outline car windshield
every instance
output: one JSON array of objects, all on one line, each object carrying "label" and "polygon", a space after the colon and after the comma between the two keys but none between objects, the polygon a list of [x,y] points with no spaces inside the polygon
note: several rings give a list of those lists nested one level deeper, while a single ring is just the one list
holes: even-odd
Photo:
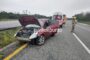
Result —
[{"label": "car windshield", "polygon": [[58,22],[55,20],[48,20],[50,25],[56,23]]}]

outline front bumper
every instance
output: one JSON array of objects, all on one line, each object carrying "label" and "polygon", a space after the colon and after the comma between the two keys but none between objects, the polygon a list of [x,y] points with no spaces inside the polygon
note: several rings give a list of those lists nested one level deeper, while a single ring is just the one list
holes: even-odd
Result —
[{"label": "front bumper", "polygon": [[20,37],[16,37],[17,40],[22,41],[30,41],[28,42],[32,41],[28,38]]}]

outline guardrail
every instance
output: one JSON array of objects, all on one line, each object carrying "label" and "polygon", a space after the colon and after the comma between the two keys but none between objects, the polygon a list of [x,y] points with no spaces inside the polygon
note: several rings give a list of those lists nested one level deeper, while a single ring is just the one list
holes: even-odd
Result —
[{"label": "guardrail", "polygon": [[0,31],[12,29],[19,27],[21,26],[15,26],[17,27],[12,27],[0,29]]}]

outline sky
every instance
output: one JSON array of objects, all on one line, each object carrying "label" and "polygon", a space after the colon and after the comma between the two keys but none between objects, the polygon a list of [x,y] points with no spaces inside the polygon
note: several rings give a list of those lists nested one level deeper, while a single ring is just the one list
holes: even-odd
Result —
[{"label": "sky", "polygon": [[0,0],[0,11],[4,11],[11,12],[17,13],[15,12],[23,13],[23,11],[27,10],[29,14],[39,14],[48,16],[52,16],[55,12],[60,12],[67,15],[68,17],[72,17],[74,15],[78,13],[89,11],[90,11],[90,0]]}]

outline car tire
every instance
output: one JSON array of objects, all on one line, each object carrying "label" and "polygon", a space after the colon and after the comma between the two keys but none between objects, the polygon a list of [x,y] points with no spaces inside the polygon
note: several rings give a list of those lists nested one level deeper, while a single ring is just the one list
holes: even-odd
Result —
[{"label": "car tire", "polygon": [[39,45],[40,46],[44,44],[45,43],[45,39],[44,36],[39,36],[36,40],[36,45]]},{"label": "car tire", "polygon": [[60,28],[63,28],[63,25],[60,25]]}]

